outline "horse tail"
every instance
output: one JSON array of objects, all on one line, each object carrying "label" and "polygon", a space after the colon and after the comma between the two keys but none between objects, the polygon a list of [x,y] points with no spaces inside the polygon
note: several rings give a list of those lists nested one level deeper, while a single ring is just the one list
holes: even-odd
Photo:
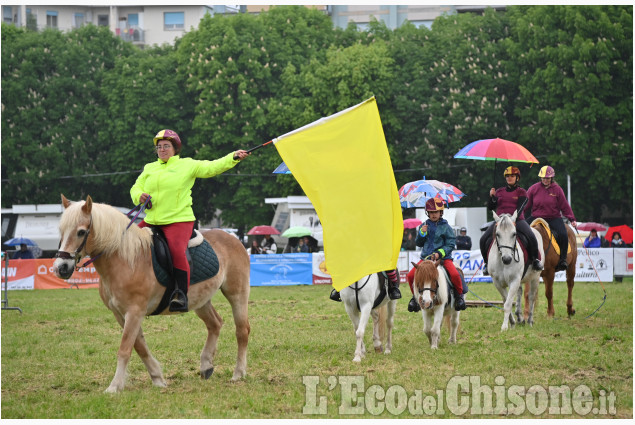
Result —
[{"label": "horse tail", "polygon": [[383,344],[386,335],[386,331],[387,311],[387,305],[385,304],[378,308],[379,318],[378,317],[379,325],[379,337]]}]

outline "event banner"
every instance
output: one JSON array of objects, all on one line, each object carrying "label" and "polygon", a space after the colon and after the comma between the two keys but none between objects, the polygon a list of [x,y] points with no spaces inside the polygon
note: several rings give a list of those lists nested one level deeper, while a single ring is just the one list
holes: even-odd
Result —
[{"label": "event banner", "polygon": [[2,289],[4,289],[6,280],[8,280],[8,289],[13,290],[24,289],[28,290],[41,289],[82,288],[97,288],[99,284],[99,276],[93,266],[82,268],[74,272],[71,278],[67,280],[60,279],[54,274],[53,269],[54,259],[35,259],[21,260],[9,260],[8,268],[3,260],[2,265]]},{"label": "event banner", "polygon": [[270,254],[250,255],[251,266],[250,269],[250,280],[251,286],[270,286],[293,285],[308,285],[312,284],[312,254],[308,253],[293,253],[291,254]]}]

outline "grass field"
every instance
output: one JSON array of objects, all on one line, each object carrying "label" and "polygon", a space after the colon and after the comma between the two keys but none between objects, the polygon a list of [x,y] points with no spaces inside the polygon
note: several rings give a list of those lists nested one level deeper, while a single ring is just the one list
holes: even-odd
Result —
[{"label": "grass field", "polygon": [[[125,392],[115,395],[103,393],[113,377],[121,331],[112,314],[101,302],[97,290],[9,291],[9,306],[20,306],[24,312],[2,311],[1,365],[2,419],[41,418],[477,418],[515,417],[526,418],[633,418],[633,283],[632,279],[606,284],[607,301],[597,313],[586,319],[601,303],[604,295],[600,283],[576,283],[574,294],[575,318],[566,318],[566,284],[557,282],[554,291],[556,319],[547,319],[544,288],[541,284],[535,327],[517,327],[501,334],[502,312],[495,308],[470,308],[463,312],[457,345],[447,345],[447,329],[443,329],[439,350],[433,353],[422,330],[421,315],[406,312],[409,294],[398,302],[391,356],[369,352],[361,364],[353,363],[354,335],[343,305],[329,300],[330,286],[253,287],[250,299],[251,334],[248,355],[248,377],[242,382],[230,383],[235,362],[236,344],[229,305],[219,292],[212,301],[226,323],[220,335],[214,375],[205,382],[198,377],[199,357],[207,332],[196,314],[146,318],[143,329],[150,349],[162,365],[168,388],[155,388],[136,353],[132,354]],[[474,283],[469,288],[484,299],[500,299],[492,284]],[[370,324],[366,334],[367,345],[372,347]],[[551,395],[557,386],[565,397]]]}]

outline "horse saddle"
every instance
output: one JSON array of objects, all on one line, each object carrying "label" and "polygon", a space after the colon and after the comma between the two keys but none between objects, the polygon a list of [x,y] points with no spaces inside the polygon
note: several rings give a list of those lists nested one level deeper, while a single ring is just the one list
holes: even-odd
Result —
[{"label": "horse saddle", "polygon": [[[219,263],[217,255],[209,243],[198,230],[194,230],[191,237],[186,254],[190,267],[190,285],[192,285],[211,278],[217,274],[219,269]],[[152,254],[153,268],[157,279],[162,286],[169,287],[174,285],[173,272],[173,266],[167,241],[160,228],[152,227],[152,233],[153,241]]]},{"label": "horse saddle", "polygon": [[[383,301],[387,295],[387,285],[388,279],[384,271],[377,273],[379,281],[380,291],[373,304],[372,309],[377,308]],[[361,311],[358,295],[360,290],[364,288],[367,283],[368,283],[369,279],[368,278],[361,287],[358,286],[359,282],[355,282],[355,285],[350,288],[354,289],[356,297],[356,302],[358,311]]]},{"label": "horse saddle", "polygon": [[[531,228],[537,228],[540,226],[542,226],[546,232],[547,238],[551,241],[551,245],[554,250],[556,254],[560,255],[560,248],[555,237],[553,236],[549,225],[544,219],[540,218],[536,218],[531,224]],[[567,254],[571,253],[571,246],[568,242]]]},{"label": "horse saddle", "polygon": [[[447,301],[445,305],[447,307],[451,305],[454,294],[454,287],[449,274],[446,268],[442,267],[443,272],[447,283],[448,297]],[[463,292],[462,290],[463,295],[467,294],[469,290],[468,291],[468,287],[463,271],[458,267],[457,270],[461,279]]]}]

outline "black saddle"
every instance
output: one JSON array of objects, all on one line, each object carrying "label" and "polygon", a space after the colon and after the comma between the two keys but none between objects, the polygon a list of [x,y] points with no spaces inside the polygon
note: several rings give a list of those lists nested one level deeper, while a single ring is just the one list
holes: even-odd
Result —
[{"label": "black saddle", "polygon": [[[169,304],[169,298],[176,286],[174,276],[173,265],[167,241],[161,229],[156,227],[151,227],[153,240],[152,253],[153,268],[157,279],[160,284],[166,288],[165,292],[159,305],[151,315],[156,315],[161,313]],[[219,269],[219,263],[217,255],[207,240],[203,239],[202,244],[187,249],[186,254],[187,259],[190,266],[190,286],[211,278],[217,274]],[[194,230],[191,238],[198,237],[198,233]]]}]

